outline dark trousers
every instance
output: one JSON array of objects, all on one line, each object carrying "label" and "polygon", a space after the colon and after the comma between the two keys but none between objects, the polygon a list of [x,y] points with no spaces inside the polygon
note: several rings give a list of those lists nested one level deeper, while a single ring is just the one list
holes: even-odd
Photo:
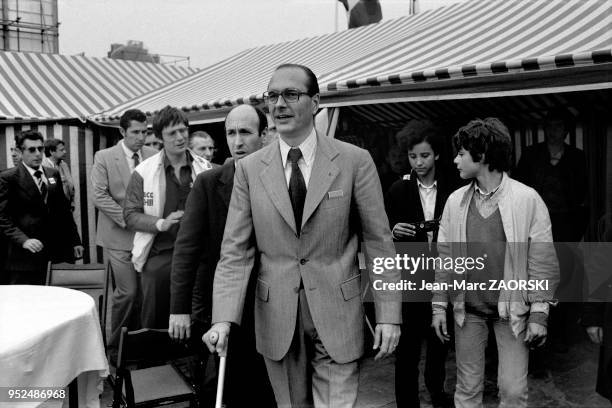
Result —
[{"label": "dark trousers", "polygon": [[170,310],[170,276],[173,250],[171,249],[155,253],[150,254],[143,268],[141,276],[141,280],[143,296],[142,305],[141,323],[143,328],[168,329]]},{"label": "dark trousers", "polygon": [[[444,392],[445,372],[445,364],[449,346],[440,341],[435,334],[434,330],[430,327],[432,311],[430,302],[404,302],[403,307],[403,316],[402,333],[396,353],[395,374],[395,389],[397,408],[420,407],[419,390],[419,364],[421,352],[422,342],[426,341],[425,383],[428,390],[432,395]],[[447,325],[452,327],[452,320],[447,320]]]}]

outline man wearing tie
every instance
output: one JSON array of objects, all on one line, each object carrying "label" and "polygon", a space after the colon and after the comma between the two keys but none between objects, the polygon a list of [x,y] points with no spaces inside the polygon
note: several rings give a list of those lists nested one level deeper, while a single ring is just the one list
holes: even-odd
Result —
[{"label": "man wearing tie", "polygon": [[[367,248],[367,258],[395,256],[376,169],[368,151],[316,134],[313,119],[319,104],[319,90],[316,77],[308,67],[286,63],[275,70],[264,97],[280,135],[278,140],[238,162],[221,252],[214,278],[212,328],[202,337],[210,350],[225,354],[231,323],[240,324],[248,281],[254,264],[257,278],[254,308],[257,349],[264,357],[278,407],[353,407],[357,396],[360,358],[364,350],[361,281],[357,263],[358,231],[362,232]],[[399,340],[401,317],[401,299],[386,293],[376,292],[377,319],[374,347],[380,349],[377,358],[384,357],[393,350]],[[394,269],[384,272],[389,280],[399,280],[399,272]]]},{"label": "man wearing tie", "polygon": [[121,117],[119,123],[123,139],[114,146],[98,151],[95,155],[91,176],[94,204],[99,211],[96,244],[104,248],[105,258],[110,261],[116,286],[113,294],[111,316],[111,335],[109,341],[109,347],[111,362],[115,362],[121,328],[125,326],[132,330],[139,328],[138,297],[139,293],[137,275],[131,261],[131,250],[133,243],[134,232],[127,229],[123,216],[123,205],[127,186],[134,168],[143,160],[157,153],[155,149],[143,146],[147,131],[147,119],[144,113],[136,109],[126,111]]},{"label": "man wearing tie", "polygon": [[83,256],[83,247],[71,212],[70,205],[64,194],[61,178],[57,170],[41,166],[44,148],[42,134],[32,130],[21,133],[16,139],[17,148],[22,152],[22,163],[0,174],[0,233],[4,234],[9,241],[8,255],[5,269],[8,273],[8,281],[12,284],[28,284],[43,285],[45,281],[46,267],[49,260],[56,262],[71,262]]}]

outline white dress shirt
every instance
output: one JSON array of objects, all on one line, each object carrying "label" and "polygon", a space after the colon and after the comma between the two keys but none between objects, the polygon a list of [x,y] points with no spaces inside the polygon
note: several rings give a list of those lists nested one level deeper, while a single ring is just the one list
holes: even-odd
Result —
[{"label": "white dress shirt", "polygon": [[41,188],[38,183],[38,178],[33,174],[38,170],[40,170],[42,174],[41,177],[43,182],[48,186],[49,182],[42,168],[42,166],[39,167],[39,169],[34,169],[28,166],[23,162],[22,163],[26,169],[27,169],[31,176],[34,181],[35,184],[38,188],[40,193]]},{"label": "white dress shirt", "polygon": [[134,165],[134,160],[133,156],[135,152],[138,155],[139,159],[139,163],[142,163],[143,160],[141,151],[134,152],[125,146],[123,139],[121,142],[120,142],[126,157],[130,171],[131,174],[134,170],[135,166]]},{"label": "white dress shirt", "polygon": [[[315,156],[317,141],[315,129],[313,128],[307,138],[299,145],[295,147],[300,149],[302,153],[302,157],[298,161],[298,166],[303,176],[306,188],[308,188],[309,181]],[[291,174],[291,163],[288,162],[288,155],[289,151],[292,147],[287,144],[280,136],[279,139],[279,144],[281,157],[287,184],[287,188],[289,185]]]},{"label": "white dress shirt", "polygon": [[[437,180],[432,185],[428,186],[424,185],[421,181],[417,179],[417,183],[421,202],[425,220],[433,220],[434,216],[437,193]],[[433,231],[427,232],[428,237],[428,241],[431,243],[433,239]]]}]

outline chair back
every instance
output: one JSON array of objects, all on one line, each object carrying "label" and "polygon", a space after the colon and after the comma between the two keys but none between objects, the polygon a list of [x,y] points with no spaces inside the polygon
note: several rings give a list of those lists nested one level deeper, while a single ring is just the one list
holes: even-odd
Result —
[{"label": "chair back", "polygon": [[[104,344],[106,348],[106,326],[108,303],[108,294],[109,286],[112,276],[110,263],[104,264],[77,264],[63,263],[53,264],[49,262],[47,268],[46,286],[55,286],[73,289],[85,292],[94,298],[97,302],[98,310]],[[96,292],[97,296],[92,293]]]},{"label": "chair back", "polygon": [[173,361],[185,357],[192,356],[197,353],[188,343],[178,343],[170,338],[167,329],[150,329],[146,328],[129,332],[126,326],[121,331],[115,383],[113,393],[113,407],[119,407],[123,402],[127,407],[146,406],[158,406],[183,401],[190,401],[195,404],[197,399],[197,390],[200,380],[198,375],[190,381],[176,366]]},{"label": "chair back", "polygon": [[152,329],[146,328],[134,331],[129,331],[123,326],[120,338],[117,365],[118,368],[125,368],[131,365],[137,365],[155,363],[159,363],[164,364],[169,361],[175,360],[180,358],[194,355],[195,353],[188,343],[180,343],[170,338],[167,329]]},{"label": "chair back", "polygon": [[57,286],[75,289],[104,289],[107,271],[107,266],[103,264],[76,264],[62,263],[56,264],[48,263],[46,283],[47,286]]}]

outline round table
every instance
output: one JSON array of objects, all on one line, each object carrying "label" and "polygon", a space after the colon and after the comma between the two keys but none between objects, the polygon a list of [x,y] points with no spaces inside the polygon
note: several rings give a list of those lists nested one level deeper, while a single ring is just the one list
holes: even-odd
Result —
[{"label": "round table", "polygon": [[[0,386],[6,395],[6,387],[22,389],[29,387],[49,387],[62,388],[78,377],[79,407],[99,407],[99,395],[102,391],[104,378],[108,375],[108,364],[105,354],[97,311],[92,297],[82,292],[65,288],[46,286],[12,285],[0,287]],[[38,407],[43,401],[20,402],[8,401],[5,394],[0,401],[0,407]]]}]

